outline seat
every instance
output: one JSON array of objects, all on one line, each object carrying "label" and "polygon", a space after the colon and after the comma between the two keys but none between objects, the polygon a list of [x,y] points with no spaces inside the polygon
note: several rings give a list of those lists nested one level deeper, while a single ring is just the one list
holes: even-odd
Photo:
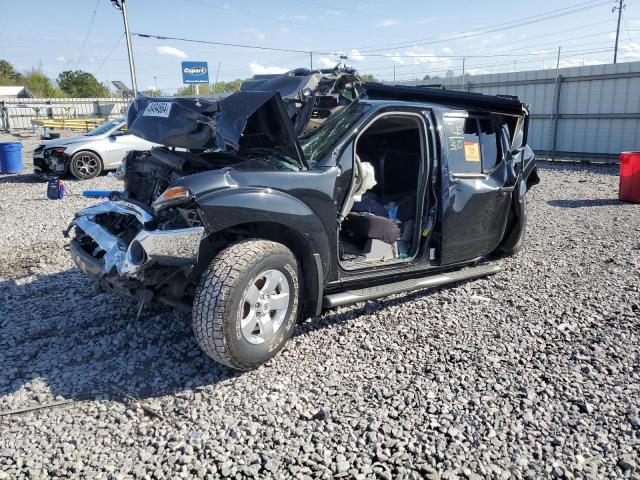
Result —
[{"label": "seat", "polygon": [[381,240],[389,244],[395,243],[399,238],[401,234],[400,227],[389,218],[367,213],[360,213],[352,212],[347,217],[344,223],[344,229],[354,233],[359,236],[371,239]]}]

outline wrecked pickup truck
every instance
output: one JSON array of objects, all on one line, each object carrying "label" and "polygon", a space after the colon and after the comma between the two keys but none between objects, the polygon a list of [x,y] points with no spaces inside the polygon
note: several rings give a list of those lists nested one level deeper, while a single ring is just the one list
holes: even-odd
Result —
[{"label": "wrecked pickup truck", "polygon": [[192,312],[193,331],[200,346],[211,358],[237,369],[252,369],[276,355],[292,333],[296,321],[319,314],[323,309],[493,274],[500,268],[482,260],[515,253],[523,243],[527,218],[525,194],[538,180],[533,152],[527,145],[528,108],[516,98],[426,88],[361,83],[356,73],[348,70],[309,71],[300,69],[283,75],[258,76],[244,83],[240,91],[218,102],[202,98],[136,98],[128,113],[128,128],[136,135],[164,146],[145,152],[129,152],[118,173],[125,183],[122,198],[80,210],[68,229],[71,256],[79,268],[108,289],[147,304],[159,302]]}]

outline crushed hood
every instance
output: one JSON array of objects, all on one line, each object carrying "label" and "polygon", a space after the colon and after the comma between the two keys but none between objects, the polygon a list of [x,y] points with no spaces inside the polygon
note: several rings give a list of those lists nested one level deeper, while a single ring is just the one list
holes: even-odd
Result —
[{"label": "crushed hood", "polygon": [[152,142],[168,146],[184,148],[191,150],[215,149],[224,150],[237,150],[241,148],[264,148],[273,149],[299,162],[302,167],[306,167],[303,153],[298,143],[296,134],[279,92],[275,91],[242,91],[218,101],[202,98],[165,98],[138,96],[129,109],[127,117],[128,129],[131,133]]},{"label": "crushed hood", "polygon": [[333,69],[319,70],[296,69],[284,74],[270,75],[257,75],[242,84],[240,91],[218,101],[204,98],[183,97],[169,98],[152,98],[138,95],[129,109],[127,121],[130,132],[149,141],[171,147],[185,148],[193,151],[210,149],[235,150],[246,148],[272,149],[297,161],[303,169],[307,166],[298,138],[312,123],[312,118],[318,124],[362,94],[360,80],[354,69],[337,66]]}]

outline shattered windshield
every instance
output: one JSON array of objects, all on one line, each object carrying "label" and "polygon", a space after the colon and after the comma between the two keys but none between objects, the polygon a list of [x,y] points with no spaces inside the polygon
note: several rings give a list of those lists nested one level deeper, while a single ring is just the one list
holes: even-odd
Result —
[{"label": "shattered windshield", "polygon": [[125,120],[122,118],[112,120],[102,124],[93,130],[90,131],[85,134],[87,136],[94,136],[101,135],[106,133],[115,127],[121,124]]},{"label": "shattered windshield", "polygon": [[366,112],[367,106],[356,101],[340,112],[330,118],[318,128],[300,137],[299,141],[309,166],[312,167],[322,158],[336,146],[338,142]]},{"label": "shattered windshield", "polygon": [[280,169],[292,171],[299,171],[300,167],[297,161],[273,149],[265,148],[256,147],[252,148],[243,148],[238,151],[239,155],[249,158],[260,158],[267,161]]}]

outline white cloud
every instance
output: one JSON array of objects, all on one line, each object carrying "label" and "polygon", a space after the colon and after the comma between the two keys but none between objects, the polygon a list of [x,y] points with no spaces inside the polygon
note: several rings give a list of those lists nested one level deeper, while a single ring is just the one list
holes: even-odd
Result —
[{"label": "white cloud", "polygon": [[397,25],[400,23],[399,20],[390,18],[391,19],[387,19],[377,22],[373,23],[374,26],[381,27],[388,27]]},{"label": "white cloud", "polygon": [[261,31],[254,28],[246,28],[239,30],[244,33],[252,36],[259,40],[264,40],[266,37],[265,33]]},{"label": "white cloud", "polygon": [[442,50],[442,52],[449,55],[453,53],[452,52],[451,48],[447,47],[443,47]]},{"label": "white cloud", "polygon": [[322,66],[326,68],[330,68],[335,66],[338,62],[337,60],[332,59],[329,57],[321,57],[319,61]]},{"label": "white cloud", "polygon": [[363,61],[365,58],[365,56],[360,53],[357,49],[352,49],[348,55],[349,57],[349,59],[356,61]]},{"label": "white cloud", "polygon": [[624,58],[635,59],[640,59],[640,43],[630,42],[624,43],[620,46],[621,53]]},{"label": "white cloud", "polygon": [[275,66],[264,66],[254,62],[249,63],[249,68],[252,74],[256,75],[257,74],[277,74],[284,73],[289,70],[286,68]]},{"label": "white cloud", "polygon": [[96,63],[96,61],[93,57],[89,56],[88,59],[90,62],[91,63]]},{"label": "white cloud", "polygon": [[62,55],[57,57],[56,56],[56,60],[62,63],[67,63],[67,59],[66,56]]},{"label": "white cloud", "polygon": [[479,68],[471,68],[466,70],[466,71],[469,75],[473,75],[490,74],[491,72],[491,70]]},{"label": "white cloud", "polygon": [[351,50],[346,52],[344,51],[340,51],[336,52],[336,56],[346,56],[347,60],[351,60],[359,62],[365,60],[365,57],[359,50],[355,49],[351,49]]},{"label": "white cloud", "polygon": [[585,66],[598,65],[605,64],[605,62],[601,60],[591,59],[578,59],[562,60],[561,58],[560,65],[561,68],[576,67]]},{"label": "white cloud", "polygon": [[394,62],[400,65],[402,65],[405,63],[403,58],[399,56],[399,54],[395,53],[397,54],[386,54],[387,57]]},{"label": "white cloud", "polygon": [[187,54],[184,52],[174,47],[168,46],[160,46],[155,48],[158,54],[163,55],[167,55],[174,56],[178,58],[187,58]]}]

